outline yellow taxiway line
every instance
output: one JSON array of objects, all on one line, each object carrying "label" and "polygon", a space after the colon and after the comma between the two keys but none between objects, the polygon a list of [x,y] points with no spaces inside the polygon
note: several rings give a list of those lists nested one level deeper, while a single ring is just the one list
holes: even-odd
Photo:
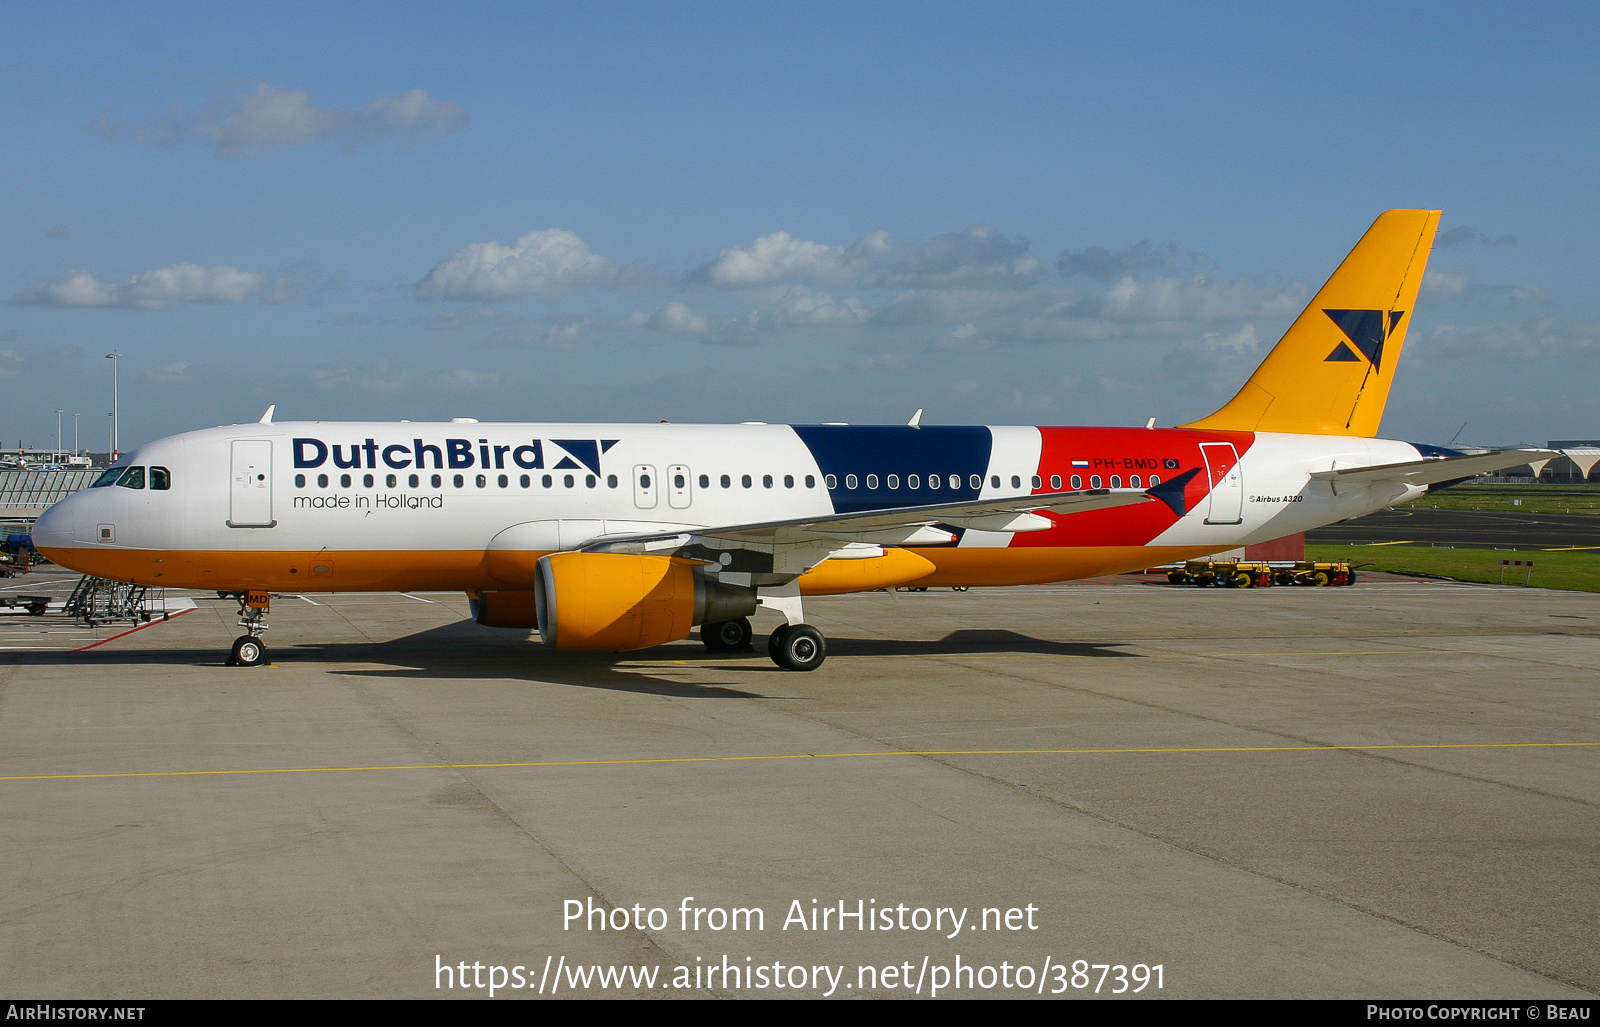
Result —
[{"label": "yellow taxiway line", "polygon": [[1388,744],[1334,746],[1330,745],[1142,748],[996,749],[984,750],[886,750],[866,752],[801,753],[721,756],[630,758],[587,760],[534,761],[290,768],[262,768],[92,773],[0,776],[0,781],[30,781],[88,779],[136,778],[434,770],[543,768],[851,758],[892,757],[1160,754],[1269,753],[1281,752],[1359,752],[1380,751],[1600,747],[1600,741],[1571,742]]}]

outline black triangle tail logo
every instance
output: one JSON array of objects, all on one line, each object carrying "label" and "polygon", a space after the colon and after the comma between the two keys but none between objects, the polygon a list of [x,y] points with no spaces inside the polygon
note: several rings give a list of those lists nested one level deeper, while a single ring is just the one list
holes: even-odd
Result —
[{"label": "black triangle tail logo", "polygon": [[1360,358],[1345,342],[1340,342],[1324,362],[1360,362]]},{"label": "black triangle tail logo", "polygon": [[1392,327],[1394,321],[1391,311],[1389,319],[1385,317],[1385,311],[1353,309],[1325,309],[1324,313],[1340,328],[1352,345],[1376,367],[1380,366],[1383,344],[1387,334],[1386,328]]}]

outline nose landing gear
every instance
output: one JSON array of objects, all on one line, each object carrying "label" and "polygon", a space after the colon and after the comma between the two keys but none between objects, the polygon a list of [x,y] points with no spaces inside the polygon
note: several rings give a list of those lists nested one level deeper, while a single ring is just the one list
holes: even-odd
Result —
[{"label": "nose landing gear", "polygon": [[269,627],[263,618],[270,609],[270,595],[263,591],[249,591],[233,594],[239,605],[240,619],[238,623],[246,629],[246,634],[240,636],[233,642],[229,656],[225,662],[227,666],[257,666],[267,661],[266,650],[261,638]]}]

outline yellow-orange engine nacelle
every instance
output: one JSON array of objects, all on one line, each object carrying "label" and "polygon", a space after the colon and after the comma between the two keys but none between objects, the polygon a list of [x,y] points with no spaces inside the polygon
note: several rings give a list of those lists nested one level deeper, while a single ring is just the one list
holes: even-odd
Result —
[{"label": "yellow-orange engine nacelle", "polygon": [[695,563],[674,557],[623,554],[561,552],[540,558],[535,592],[539,627],[545,644],[568,650],[620,651],[648,647],[688,637],[694,625],[746,617],[756,609],[756,594],[753,588],[727,585],[694,572]]}]

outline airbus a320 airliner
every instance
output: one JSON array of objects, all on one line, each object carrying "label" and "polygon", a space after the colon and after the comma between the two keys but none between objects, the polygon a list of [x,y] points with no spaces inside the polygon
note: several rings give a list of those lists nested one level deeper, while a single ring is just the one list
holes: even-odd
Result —
[{"label": "airbus a320 airliner", "polygon": [[1433,484],[1527,462],[1542,453],[1520,450],[1465,456],[1431,446],[1375,439],[1438,223],[1438,211],[1394,210],[1382,214],[1232,400],[1210,417],[1172,429],[999,426],[905,426],[339,422],[261,422],[185,433],[138,447],[86,489],[50,507],[36,523],[34,542],[52,561],[87,574],[146,585],[215,590],[238,595],[243,627],[227,662],[251,666],[265,661],[264,618],[272,592],[464,590],[481,625],[539,629],[545,644],[564,650],[630,651],[688,638],[697,625],[708,649],[729,652],[748,650],[756,607],[769,607],[786,620],[769,636],[768,653],[784,669],[815,670],[826,658],[825,638],[803,618],[803,597],[903,586],[993,586],[1060,581],[1152,566],[1292,534],[1415,498]]}]

